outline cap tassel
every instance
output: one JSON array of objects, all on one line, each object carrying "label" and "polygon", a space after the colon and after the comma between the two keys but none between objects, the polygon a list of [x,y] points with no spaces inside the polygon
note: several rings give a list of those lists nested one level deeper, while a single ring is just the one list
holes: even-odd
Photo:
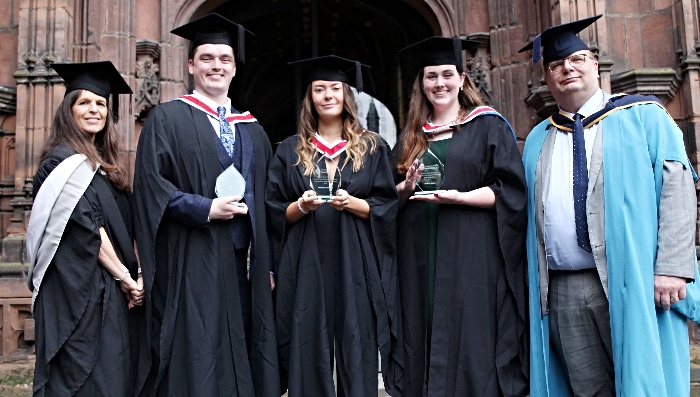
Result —
[{"label": "cap tassel", "polygon": [[536,64],[541,58],[541,35],[537,35],[533,40],[532,59],[533,64]]},{"label": "cap tassel", "polygon": [[239,25],[237,26],[238,30],[238,46],[237,53],[238,57],[237,57],[240,63],[245,63],[245,30],[243,26]]},{"label": "cap tassel", "polygon": [[453,38],[452,39],[454,53],[454,56],[458,70],[461,74],[463,72],[462,51],[462,42],[461,38],[457,37]]},{"label": "cap tassel", "polygon": [[112,114],[114,123],[117,124],[119,120],[119,95],[117,94],[112,94]]},{"label": "cap tassel", "polygon": [[358,61],[355,61],[355,87],[359,93],[363,91],[362,64]]}]

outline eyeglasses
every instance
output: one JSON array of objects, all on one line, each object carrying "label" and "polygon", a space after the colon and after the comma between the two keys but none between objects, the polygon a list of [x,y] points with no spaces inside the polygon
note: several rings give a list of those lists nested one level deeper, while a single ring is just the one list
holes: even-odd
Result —
[{"label": "eyeglasses", "polygon": [[550,72],[554,74],[560,73],[564,67],[565,61],[569,60],[568,61],[571,65],[576,67],[584,64],[587,58],[594,60],[596,60],[589,55],[585,54],[575,54],[566,58],[556,61],[550,62],[547,66]]}]

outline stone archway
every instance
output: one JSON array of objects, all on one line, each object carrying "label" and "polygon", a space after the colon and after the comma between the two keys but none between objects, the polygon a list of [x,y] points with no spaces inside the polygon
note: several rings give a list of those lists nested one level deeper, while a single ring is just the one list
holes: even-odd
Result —
[{"label": "stone archway", "polygon": [[444,0],[421,2],[413,0],[389,0],[378,2],[351,0],[320,1],[316,0],[264,0],[255,2],[211,0],[189,0],[169,15],[163,15],[163,38],[168,38],[174,42],[163,41],[164,52],[170,47],[170,53],[161,58],[171,66],[161,67],[164,101],[190,90],[185,63],[186,43],[168,34],[171,28],[215,11],[244,26],[255,34],[246,47],[246,64],[239,65],[229,93],[235,106],[252,112],[265,128],[273,144],[296,132],[297,104],[306,86],[286,63],[291,61],[319,55],[334,54],[358,60],[373,67],[365,76],[365,91],[385,103],[400,126],[403,118],[413,76],[402,76],[397,52],[403,47],[427,37],[440,34],[451,35],[455,30],[450,11]]}]

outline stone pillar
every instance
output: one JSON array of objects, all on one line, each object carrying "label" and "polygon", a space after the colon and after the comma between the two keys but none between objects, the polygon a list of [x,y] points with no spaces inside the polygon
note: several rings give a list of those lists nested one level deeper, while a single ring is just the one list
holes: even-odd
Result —
[{"label": "stone pillar", "polygon": [[31,204],[31,179],[36,168],[37,156],[48,133],[54,111],[63,96],[64,90],[61,79],[46,66],[53,62],[66,60],[68,51],[73,40],[74,6],[72,1],[58,1],[55,7],[51,8],[40,2],[21,0],[19,4],[19,37],[17,70],[14,75],[17,85],[17,107],[22,110],[17,114],[15,141],[15,155],[14,190],[11,202],[13,213],[3,245],[3,261],[21,262],[24,255],[23,240]]},{"label": "stone pillar", "polygon": [[540,65],[532,65],[529,54],[520,54],[516,52],[538,33],[541,25],[548,24],[540,22],[542,13],[539,8],[523,2],[513,2],[505,0],[487,0],[490,42],[491,82],[493,93],[493,106],[507,118],[514,129],[521,151],[525,139],[530,130],[540,119],[536,112],[525,106],[524,100],[530,96],[531,92],[537,92],[543,84]]},{"label": "stone pillar", "polygon": [[0,239],[5,237],[14,211],[11,202],[14,197],[15,151],[15,129],[17,108],[16,103],[16,85],[11,73],[17,65],[17,54],[19,14],[19,0],[5,0],[0,6],[0,70],[9,71],[5,73],[0,73]]},{"label": "stone pillar", "polygon": [[[37,157],[50,130],[54,113],[64,94],[65,90],[63,82],[49,66],[53,62],[85,62],[107,60],[112,61],[130,85],[134,87],[135,51],[135,41],[133,32],[134,14],[134,0],[114,1],[57,0],[53,2],[19,0],[19,37],[17,70],[14,74],[17,85],[17,108],[22,109],[17,115],[15,141],[15,166],[12,205],[13,211],[3,245],[3,260],[16,262],[24,259],[24,235],[31,206],[32,178],[37,166]],[[128,109],[132,105],[127,101],[122,101],[121,120],[117,127],[122,147],[127,153],[134,151],[136,143],[133,139],[134,121]]]},{"label": "stone pillar", "polygon": [[698,153],[698,143],[700,139],[700,26],[699,18],[700,8],[700,0],[678,0],[673,4],[674,15],[673,22],[677,37],[680,77],[682,83],[681,94],[683,107],[682,111],[683,117],[680,123],[686,138],[686,147],[691,161],[697,172],[700,168],[700,157]]}]

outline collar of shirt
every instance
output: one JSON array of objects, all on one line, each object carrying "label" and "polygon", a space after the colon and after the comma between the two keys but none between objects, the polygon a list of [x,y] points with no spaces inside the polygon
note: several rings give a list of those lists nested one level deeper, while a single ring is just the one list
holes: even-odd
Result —
[{"label": "collar of shirt", "polygon": [[[223,105],[219,105],[219,104],[194,90],[192,95],[197,99],[201,101],[212,109],[216,112],[219,106],[224,106],[226,109],[226,117],[230,116],[232,115],[231,108],[231,102],[230,98],[227,98],[227,102]],[[210,117],[214,117],[211,114]]]},{"label": "collar of shirt", "polygon": [[[580,108],[577,113],[581,114],[584,119],[602,108],[604,95],[602,89],[598,88],[598,89]],[[573,118],[574,113],[570,113],[563,110],[564,109],[558,108],[561,112]]]}]

